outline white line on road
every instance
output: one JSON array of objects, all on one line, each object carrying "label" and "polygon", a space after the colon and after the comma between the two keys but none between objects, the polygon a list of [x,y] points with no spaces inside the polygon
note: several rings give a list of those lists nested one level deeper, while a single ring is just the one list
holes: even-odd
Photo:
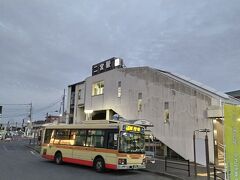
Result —
[{"label": "white line on road", "polygon": [[8,150],[5,145],[3,145],[3,149],[6,151],[8,151]]},{"label": "white line on road", "polygon": [[36,156],[34,157],[39,157],[34,151],[30,151],[32,155]]}]

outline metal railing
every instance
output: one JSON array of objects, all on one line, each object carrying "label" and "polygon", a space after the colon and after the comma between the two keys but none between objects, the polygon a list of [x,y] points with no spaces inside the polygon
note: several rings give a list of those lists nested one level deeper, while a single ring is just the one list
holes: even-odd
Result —
[{"label": "metal railing", "polygon": [[[215,180],[219,179],[224,180],[224,178],[225,172],[221,169],[219,169],[214,166],[214,180]],[[217,175],[219,174],[223,175],[221,176]]]},{"label": "metal railing", "polygon": [[[167,168],[178,169],[176,170],[187,171],[188,173],[189,178],[190,176],[190,164],[189,160],[181,161],[183,160],[179,161],[168,160],[168,159],[165,155],[165,171],[167,171]],[[179,167],[170,166],[172,165],[176,165]]]},{"label": "metal railing", "polygon": [[224,147],[225,149],[224,145],[218,142],[218,150],[222,151],[223,153],[224,151]]}]

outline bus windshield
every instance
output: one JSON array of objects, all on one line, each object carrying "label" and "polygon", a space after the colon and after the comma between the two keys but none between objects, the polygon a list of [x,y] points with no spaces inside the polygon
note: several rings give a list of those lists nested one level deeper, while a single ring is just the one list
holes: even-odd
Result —
[{"label": "bus windshield", "polygon": [[144,134],[132,132],[121,132],[120,135],[120,141],[119,148],[119,152],[128,153],[143,153],[145,152],[144,147],[145,138],[144,140]]}]

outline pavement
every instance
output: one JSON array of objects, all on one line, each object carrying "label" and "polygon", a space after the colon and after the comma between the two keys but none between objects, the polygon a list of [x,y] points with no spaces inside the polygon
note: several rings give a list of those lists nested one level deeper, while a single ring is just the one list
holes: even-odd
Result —
[{"label": "pavement", "polygon": [[[173,179],[180,180],[207,180],[207,178],[206,167],[198,166],[197,167],[197,176],[195,176],[194,167],[192,163],[190,165],[190,176],[188,176],[188,172],[187,171],[179,170],[181,169],[185,169],[186,167],[187,166],[178,165],[174,164],[168,165],[174,168],[172,168],[168,167],[166,171],[165,168],[165,160],[160,158],[156,158],[155,161],[155,163],[147,163],[147,165],[146,169],[142,170],[141,171],[154,174],[156,175],[163,176]],[[25,146],[32,149],[38,153],[40,153],[40,149],[41,149],[39,145],[33,144],[33,142],[32,142]],[[214,179],[213,175],[213,173],[214,175],[212,167],[211,170],[210,174],[211,178],[209,179]]]},{"label": "pavement", "polygon": [[[194,168],[193,164],[190,164],[190,176],[188,176],[188,171],[180,170],[181,169],[187,169],[187,166],[183,165],[171,164],[167,165],[172,167],[173,168],[168,167],[166,171],[165,168],[165,160],[163,159],[155,159],[155,163],[148,163],[147,166],[146,170],[151,172],[154,173],[158,173],[166,176],[174,178],[172,179],[187,180],[207,180],[207,177],[206,168],[201,166],[197,166],[197,168],[198,176],[195,176]],[[213,174],[213,172],[211,172],[212,176]],[[172,161],[175,162],[179,162],[177,161]],[[213,180],[213,175],[212,177]],[[176,169],[177,168],[179,169]]]}]

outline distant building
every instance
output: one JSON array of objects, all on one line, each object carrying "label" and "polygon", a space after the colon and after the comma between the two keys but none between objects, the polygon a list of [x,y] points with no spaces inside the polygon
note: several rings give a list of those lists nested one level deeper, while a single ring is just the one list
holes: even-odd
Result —
[{"label": "distant building", "polygon": [[61,116],[52,115],[48,115],[46,118],[45,122],[48,123],[59,123],[61,118]]},{"label": "distant building", "polygon": [[148,67],[141,67],[123,68],[122,59],[120,62],[118,58],[113,58],[93,66],[92,71],[92,76],[88,77],[83,81],[68,86],[67,117],[67,123],[72,124],[76,124],[88,120],[100,120],[123,119],[130,122],[145,120],[153,124],[152,131],[161,144],[158,148],[158,155],[166,155],[177,154],[182,157],[193,161],[193,131],[199,129],[206,128],[210,129],[209,138],[209,143],[210,161],[217,163],[219,161],[220,155],[224,153],[220,147],[223,143],[223,115],[220,110],[222,109],[223,103],[240,104],[240,102],[228,95],[215,90],[188,78],[164,71]]},{"label": "distant building", "polygon": [[240,99],[240,90],[236,90],[236,91],[227,92],[226,94],[227,94],[238,99]]}]

